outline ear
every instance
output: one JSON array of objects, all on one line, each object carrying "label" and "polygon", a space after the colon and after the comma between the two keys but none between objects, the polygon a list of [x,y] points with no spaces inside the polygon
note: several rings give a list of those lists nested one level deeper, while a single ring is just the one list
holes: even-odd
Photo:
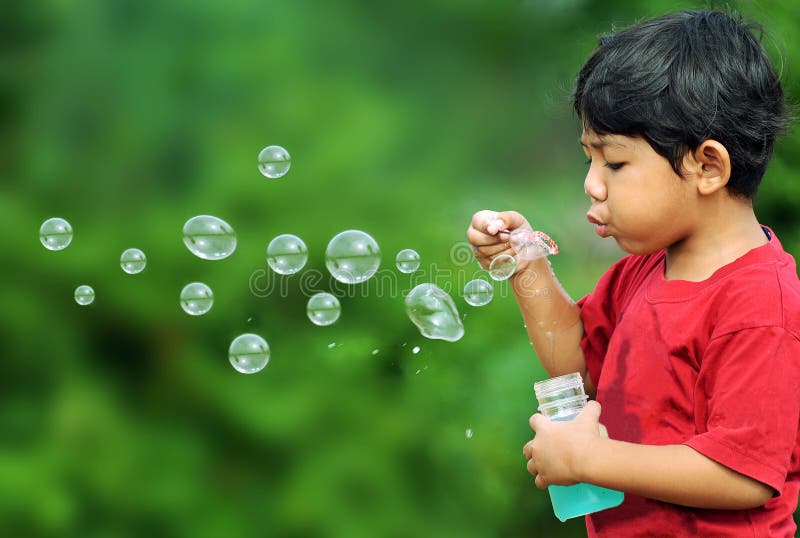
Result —
[{"label": "ear", "polygon": [[693,155],[697,169],[697,188],[701,195],[709,195],[714,193],[725,187],[730,178],[731,170],[730,156],[725,146],[715,140],[706,140],[698,146]]}]

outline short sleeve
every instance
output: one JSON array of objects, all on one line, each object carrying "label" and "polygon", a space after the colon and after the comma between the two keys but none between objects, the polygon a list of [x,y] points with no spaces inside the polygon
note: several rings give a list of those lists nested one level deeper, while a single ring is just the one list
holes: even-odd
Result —
[{"label": "short sleeve", "polygon": [[795,336],[790,334],[780,327],[762,327],[739,331],[721,336],[711,341],[703,356],[695,392],[695,419],[697,435],[684,443],[708,457],[727,467],[781,491],[791,465],[792,454],[798,439],[798,422],[800,418],[800,344]]}]

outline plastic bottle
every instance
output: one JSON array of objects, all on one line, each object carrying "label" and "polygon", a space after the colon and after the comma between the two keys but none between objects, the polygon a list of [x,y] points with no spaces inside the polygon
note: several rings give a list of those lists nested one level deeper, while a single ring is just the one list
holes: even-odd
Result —
[{"label": "plastic bottle", "polygon": [[[555,515],[561,521],[621,505],[625,495],[621,492],[585,483],[579,483],[571,486],[549,485],[548,490]],[[538,410],[551,420],[560,421],[572,420],[585,406],[588,399],[584,391],[582,376],[578,372],[535,383],[534,389],[539,405]],[[605,427],[600,429],[605,433]]]}]

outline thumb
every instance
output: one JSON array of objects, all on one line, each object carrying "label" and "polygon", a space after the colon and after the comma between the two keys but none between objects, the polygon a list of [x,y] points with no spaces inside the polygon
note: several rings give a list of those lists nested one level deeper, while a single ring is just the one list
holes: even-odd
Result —
[{"label": "thumb", "polygon": [[591,400],[587,402],[585,407],[575,419],[577,421],[581,421],[589,424],[598,425],[601,412],[601,405],[597,401]]},{"label": "thumb", "polygon": [[512,231],[516,229],[523,228],[530,229],[530,226],[524,216],[515,211],[504,211],[502,212],[498,212],[495,217],[495,221],[501,221],[496,223],[498,224],[497,231],[504,229]]}]

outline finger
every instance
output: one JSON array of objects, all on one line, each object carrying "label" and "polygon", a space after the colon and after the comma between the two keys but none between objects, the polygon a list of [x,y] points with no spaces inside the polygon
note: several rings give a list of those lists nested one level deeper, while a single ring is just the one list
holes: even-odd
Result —
[{"label": "finger", "polygon": [[506,211],[502,212],[498,212],[494,217],[493,223],[501,222],[502,226],[497,230],[514,230],[520,228],[530,228],[530,226],[526,219],[519,213],[515,211]]},{"label": "finger", "polygon": [[537,474],[535,478],[535,484],[537,488],[542,489],[546,489],[547,485],[546,481],[542,478],[540,474]]},{"label": "finger", "polygon": [[529,422],[530,426],[535,432],[539,430],[545,423],[549,421],[545,416],[540,413],[536,413],[530,417]]},{"label": "finger", "polygon": [[498,219],[498,212],[491,210],[482,210],[475,213],[472,219],[471,226],[479,231],[493,236],[496,232],[488,232],[489,225]]},{"label": "finger", "polygon": [[535,477],[538,474],[538,470],[534,459],[529,459],[526,464],[526,468],[529,473]]},{"label": "finger", "polygon": [[532,458],[532,449],[533,440],[531,440],[526,443],[523,447],[523,454],[526,459],[529,460]]},{"label": "finger", "polygon": [[498,244],[477,247],[476,251],[476,256],[487,258],[492,258],[502,253],[507,253],[514,254],[513,250],[508,242],[503,242]]},{"label": "finger", "polygon": [[497,245],[507,240],[492,234],[488,234],[472,226],[470,226],[467,231],[467,239],[472,245],[476,246]]},{"label": "finger", "polygon": [[591,399],[575,419],[576,420],[594,424],[598,424],[601,411],[601,407],[599,403]]}]

